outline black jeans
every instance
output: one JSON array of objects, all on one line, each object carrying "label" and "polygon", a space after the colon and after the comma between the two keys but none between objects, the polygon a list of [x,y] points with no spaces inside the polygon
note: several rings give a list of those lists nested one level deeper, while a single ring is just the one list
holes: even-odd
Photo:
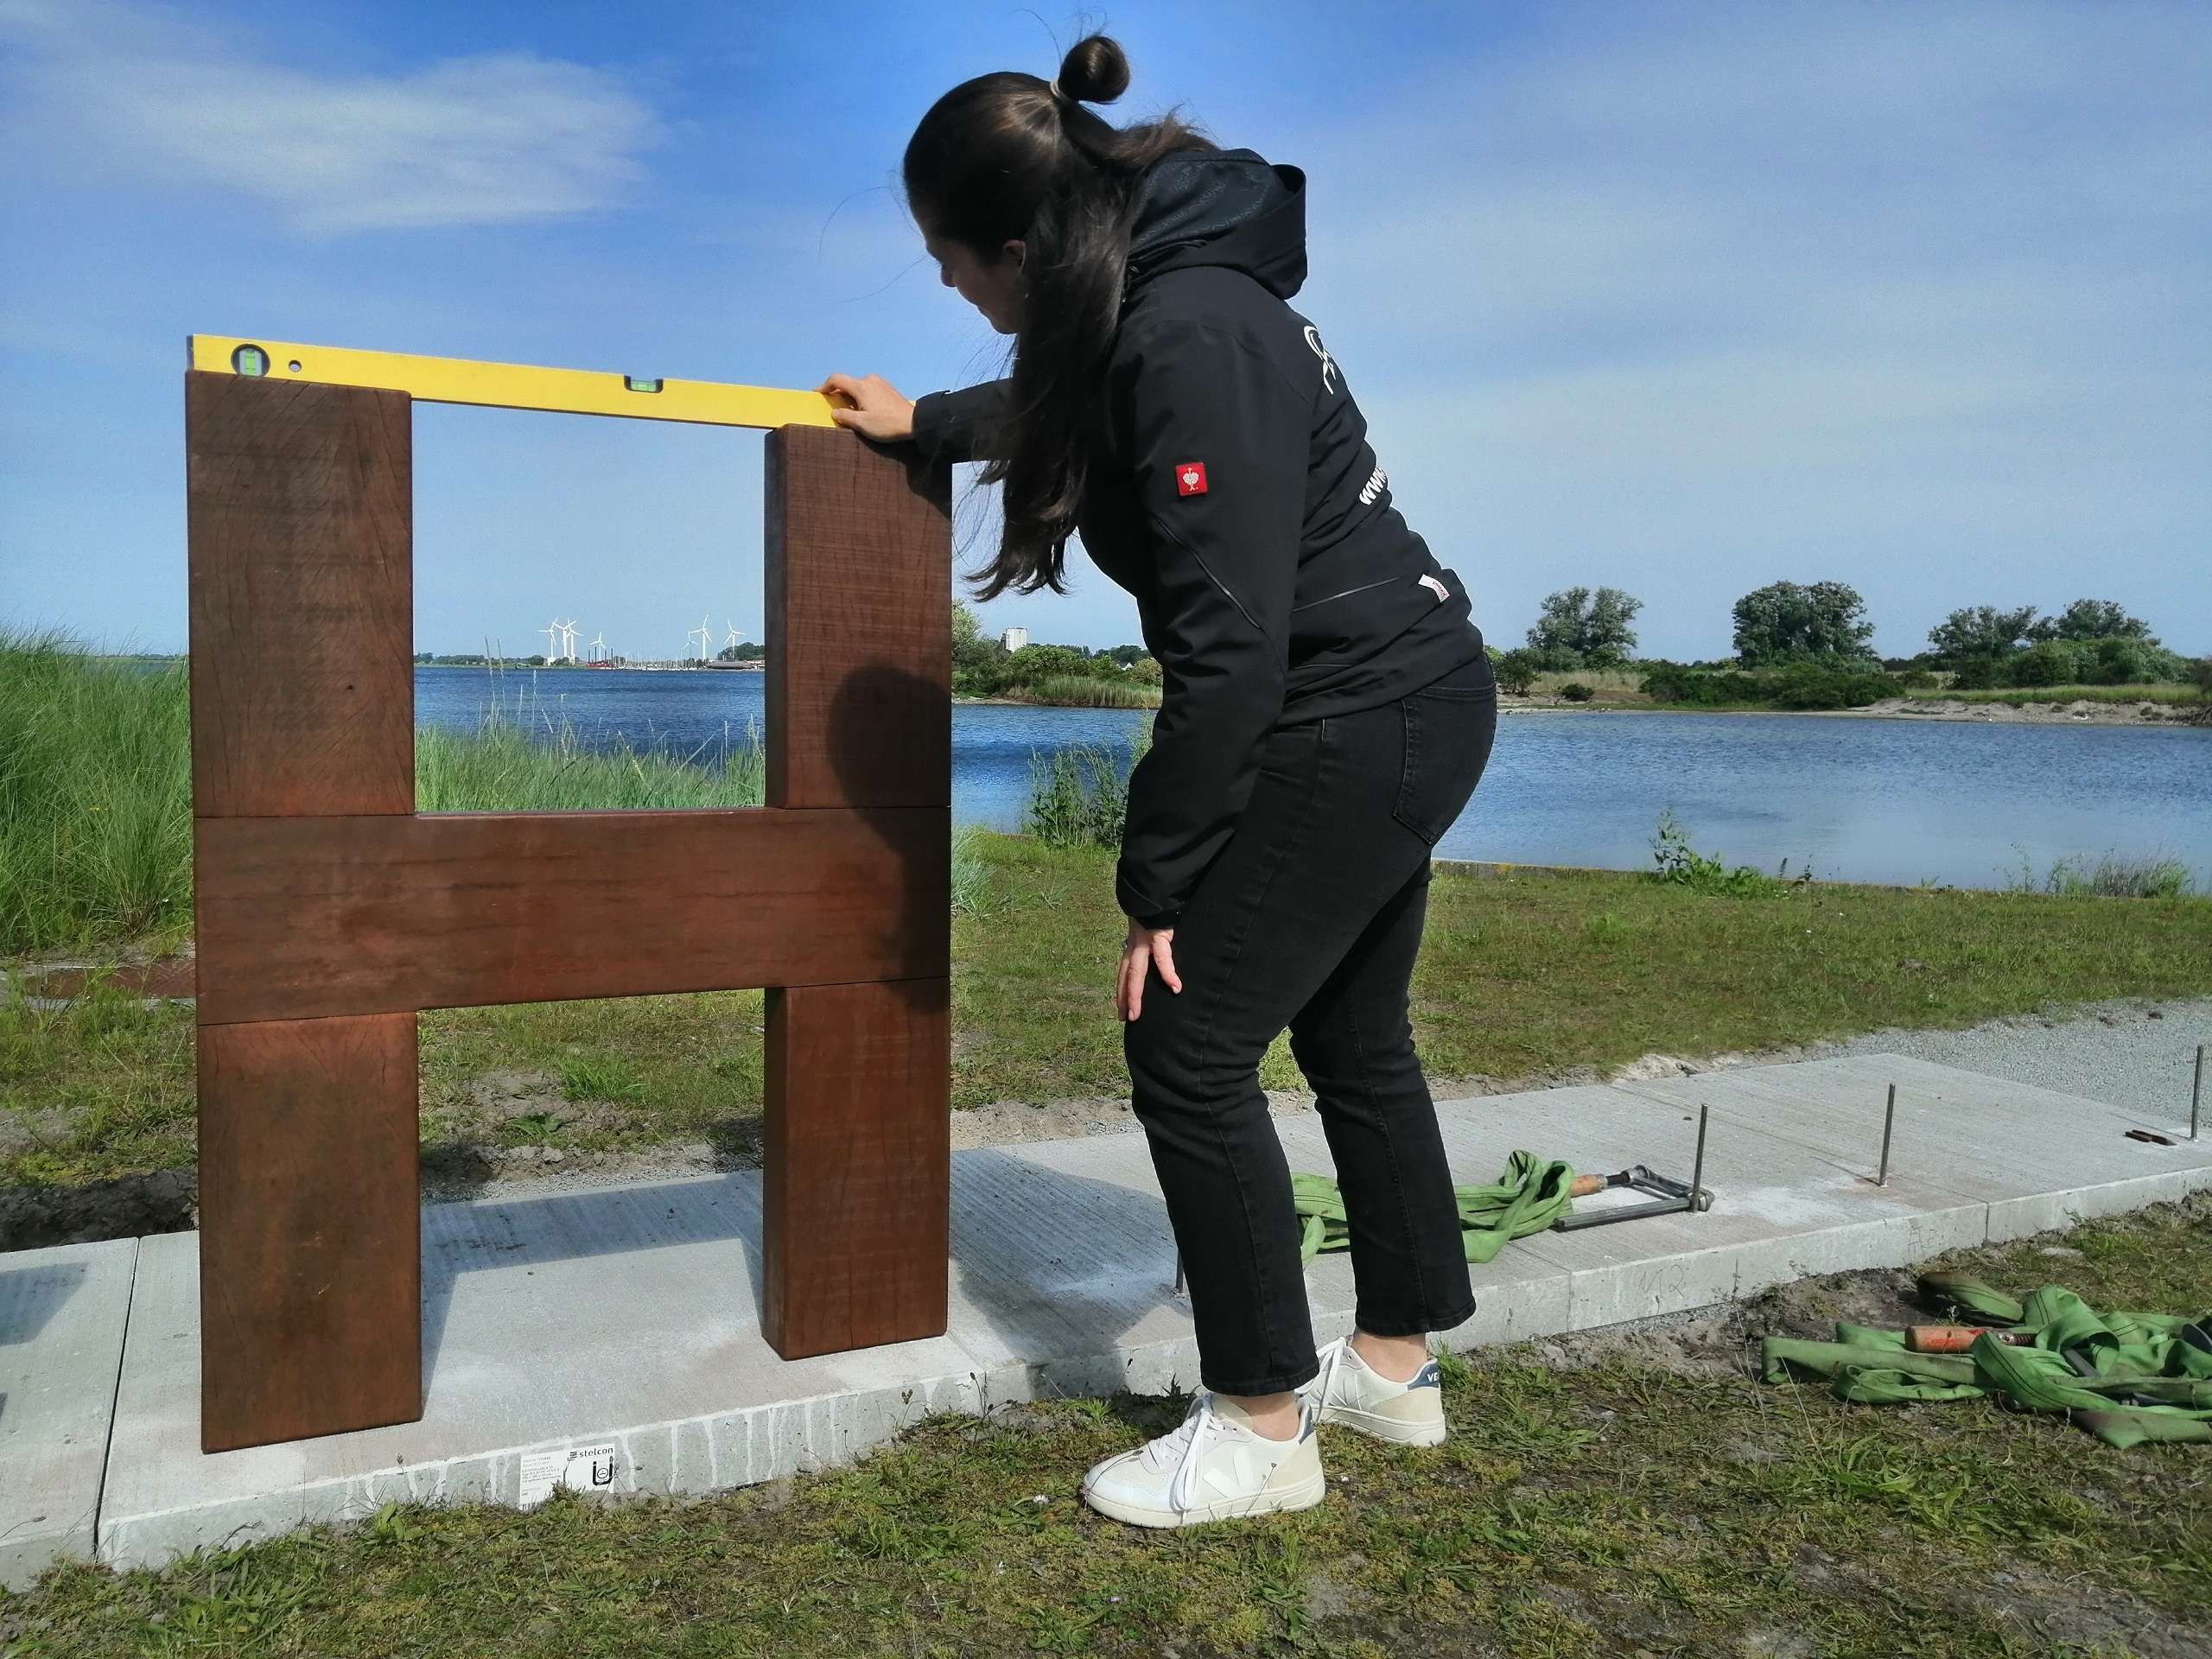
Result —
[{"label": "black jeans", "polygon": [[1348,1212],[1359,1326],[1376,1335],[1408,1336],[1452,1327],[1475,1306],[1440,1131],[1412,1042],[1408,992],[1425,919],[1432,844],[1463,810],[1488,760],[1497,721],[1496,688],[1486,661],[1479,660],[1393,705],[1276,731],[1264,741],[1255,791],[1234,835],[1182,912],[1173,941],[1182,993],[1149,978],[1140,1018],[1124,1027],[1136,1115],[1144,1126],[1186,1273],[1205,1386],[1227,1395],[1263,1395],[1295,1388],[1318,1371],[1288,1168],[1256,1076],[1265,1049],[1287,1027],[1294,1056],[1314,1090]]}]

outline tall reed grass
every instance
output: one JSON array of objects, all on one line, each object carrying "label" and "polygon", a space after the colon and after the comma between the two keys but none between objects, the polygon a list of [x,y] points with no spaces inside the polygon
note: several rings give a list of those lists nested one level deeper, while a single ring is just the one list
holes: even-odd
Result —
[{"label": "tall reed grass", "polygon": [[[132,664],[94,658],[60,634],[0,631],[0,954],[25,955],[80,950],[130,940],[181,938],[192,924],[189,702],[184,665]],[[766,754],[757,731],[724,732],[716,742],[679,753],[664,741],[597,749],[563,712],[528,694],[504,700],[494,677],[486,712],[474,734],[424,728],[416,734],[416,805],[421,811],[754,807],[765,799]]]},{"label": "tall reed grass", "polygon": [[138,664],[92,658],[56,633],[0,630],[0,952],[22,953],[68,949],[98,939],[180,932],[189,924],[191,824],[188,690],[184,666]]},{"label": "tall reed grass", "polygon": [[1100,745],[1073,745],[1046,755],[1033,752],[1031,760],[1031,791],[1025,814],[1025,830],[1046,846],[1058,849],[1082,846],[1119,849],[1126,820],[1129,778],[1150,745],[1149,727],[1129,742],[1125,759]]},{"label": "tall reed grass", "polygon": [[1089,707],[1118,709],[1156,709],[1160,705],[1161,695],[1158,687],[1078,676],[1058,676],[1042,678],[1011,695],[1056,706]]},{"label": "tall reed grass", "polygon": [[2070,855],[2056,859],[2040,877],[2025,851],[2006,883],[2010,891],[2073,898],[2096,897],[2167,899],[2188,897],[2196,891],[2196,879],[2189,866],[2169,852],[2161,849],[2143,853],[2123,853],[2111,849],[2099,855]]},{"label": "tall reed grass", "polygon": [[2119,704],[2155,703],[2164,705],[2185,705],[2205,701],[2205,694],[2193,685],[2174,683],[2153,683],[2122,685],[2073,685],[1929,691],[1920,694],[1929,697],[1948,697],[1972,703],[2063,703],[2079,701]]},{"label": "tall reed grass", "polygon": [[664,740],[639,747],[618,734],[610,747],[594,747],[562,709],[524,690],[510,704],[495,691],[473,734],[425,728],[416,734],[416,804],[418,811],[544,811],[609,809],[637,810],[758,806],[765,800],[766,751],[751,722],[741,735],[726,724],[719,740],[680,753]]}]

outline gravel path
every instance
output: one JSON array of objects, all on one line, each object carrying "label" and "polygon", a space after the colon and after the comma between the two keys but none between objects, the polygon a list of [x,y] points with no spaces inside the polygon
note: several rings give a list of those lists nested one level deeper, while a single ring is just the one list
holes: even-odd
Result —
[{"label": "gravel path", "polygon": [[[1964,1031],[1879,1031],[1840,1043],[1809,1046],[1802,1053],[1806,1058],[1891,1052],[2152,1113],[2171,1115],[2184,1129],[2188,1121],[2195,1051],[2198,1045],[2212,1045],[2212,999],[2158,1002],[2135,1001],[2090,1005],[2050,1015],[2008,1018]],[[2207,1077],[2205,1116],[2212,1120],[2212,1077]]]}]

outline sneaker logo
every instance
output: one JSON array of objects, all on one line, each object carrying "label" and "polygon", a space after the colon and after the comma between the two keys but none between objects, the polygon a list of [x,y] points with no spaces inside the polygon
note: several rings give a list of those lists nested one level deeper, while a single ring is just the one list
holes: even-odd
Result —
[{"label": "sneaker logo", "polygon": [[1440,1368],[1436,1361],[1431,1360],[1405,1385],[1408,1390],[1423,1388],[1441,1389]]}]

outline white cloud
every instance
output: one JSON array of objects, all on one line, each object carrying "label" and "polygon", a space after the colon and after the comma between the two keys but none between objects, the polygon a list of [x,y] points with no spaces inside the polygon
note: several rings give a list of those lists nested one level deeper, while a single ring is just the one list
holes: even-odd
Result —
[{"label": "white cloud", "polygon": [[337,73],[285,67],[151,7],[0,0],[0,38],[16,48],[4,85],[17,113],[9,124],[27,147],[80,171],[92,166],[152,182],[233,192],[252,208],[274,207],[297,230],[321,233],[514,222],[617,207],[645,175],[639,157],[663,135],[655,111],[611,73],[521,52],[450,59],[397,73]]}]

